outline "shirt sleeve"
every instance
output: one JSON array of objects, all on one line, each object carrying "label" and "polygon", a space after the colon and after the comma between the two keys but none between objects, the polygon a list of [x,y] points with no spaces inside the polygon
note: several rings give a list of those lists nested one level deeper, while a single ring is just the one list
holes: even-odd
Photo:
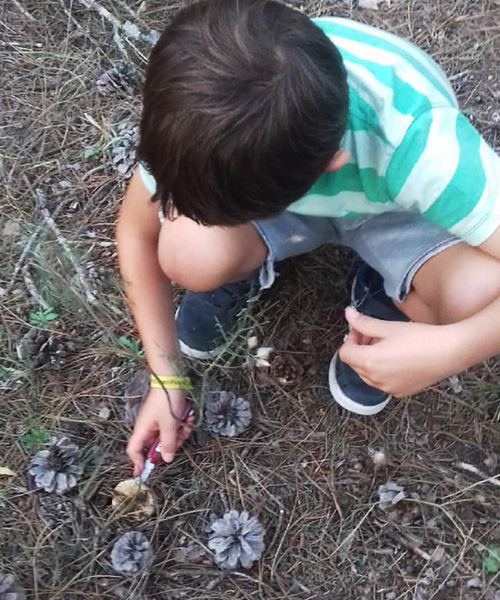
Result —
[{"label": "shirt sleeve", "polygon": [[156,193],[157,188],[155,179],[153,176],[142,163],[139,163],[139,171],[142,182],[148,191],[153,195]]},{"label": "shirt sleeve", "polygon": [[395,150],[386,171],[387,188],[392,200],[403,209],[416,211],[440,226],[473,246],[480,245],[500,226],[500,158],[465,117],[455,107],[429,109],[414,121]]}]

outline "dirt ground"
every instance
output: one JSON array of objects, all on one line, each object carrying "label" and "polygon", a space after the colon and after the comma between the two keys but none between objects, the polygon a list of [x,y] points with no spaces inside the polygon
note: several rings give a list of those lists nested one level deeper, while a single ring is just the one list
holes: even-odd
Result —
[{"label": "dirt ground", "polygon": [[[378,417],[362,418],[347,414],[330,402],[326,376],[329,360],[346,332],[342,313],[354,260],[344,249],[328,248],[285,264],[276,285],[251,307],[228,351],[211,364],[191,364],[197,375],[208,373],[252,402],[252,427],[236,438],[221,438],[198,429],[170,469],[158,468],[150,481],[158,506],[155,516],[138,522],[114,512],[110,503],[112,487],[132,473],[124,452],[130,416],[123,394],[143,364],[117,274],[113,227],[125,180],[113,168],[134,156],[117,155],[125,127],[137,122],[140,109],[140,75],[148,55],[148,28],[161,29],[183,4],[182,0],[100,0],[109,16],[97,13],[93,0],[0,0],[1,147],[0,276],[0,467],[9,467],[15,475],[0,475],[0,572],[14,574],[28,598],[76,600],[81,598],[188,599],[496,600],[500,599],[500,562],[485,570],[486,549],[500,545],[499,435],[500,389],[496,359],[410,399],[392,402]],[[356,1],[294,0],[290,3],[311,15],[347,15],[411,39],[429,52],[449,75],[465,113],[493,146],[500,152],[500,2],[496,0],[383,0],[378,11],[360,8]],[[211,513],[221,514],[230,507],[256,515],[266,529],[264,556],[251,570],[225,574],[213,565],[205,531]],[[27,475],[30,457],[44,446],[49,436],[66,436],[81,448],[84,472],[77,486],[52,505]],[[142,531],[151,542],[155,558],[148,574],[127,578],[112,571],[109,552],[116,536],[132,528]],[[286,386],[257,368],[246,340],[252,336],[290,361],[290,383]],[[95,86],[100,74],[126,57],[138,70],[127,85],[102,97]],[[45,368],[35,369],[26,354],[24,337],[33,325],[47,331]],[[378,503],[378,487],[392,480],[404,489],[405,498],[385,511]],[[143,36],[113,35],[112,19],[136,24]]]}]

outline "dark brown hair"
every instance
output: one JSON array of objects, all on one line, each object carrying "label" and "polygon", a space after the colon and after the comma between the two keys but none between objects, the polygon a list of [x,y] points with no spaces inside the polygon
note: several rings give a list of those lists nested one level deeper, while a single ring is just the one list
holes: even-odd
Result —
[{"label": "dark brown hair", "polygon": [[305,194],[322,172],[338,149],[345,128],[348,100],[346,73],[339,53],[327,36],[309,18],[297,11],[272,0],[206,0],[182,10],[164,31],[151,53],[146,75],[140,133],[139,156],[156,179],[157,192],[153,199],[159,200],[166,214],[173,210],[204,225],[231,225],[274,216]]}]

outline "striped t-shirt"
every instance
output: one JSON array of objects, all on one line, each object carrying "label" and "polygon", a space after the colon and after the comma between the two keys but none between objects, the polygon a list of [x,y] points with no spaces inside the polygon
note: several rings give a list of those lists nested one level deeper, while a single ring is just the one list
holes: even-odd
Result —
[{"label": "striped t-shirt", "polygon": [[[339,170],[322,174],[306,195],[288,207],[289,211],[307,215],[334,217],[352,217],[398,210],[416,211],[472,245],[480,245],[500,226],[500,159],[458,109],[457,100],[445,75],[429,56],[406,40],[357,22],[340,18],[322,18],[313,20],[330,38],[341,54],[347,71],[350,103],[346,132],[340,146],[350,152],[350,161]],[[143,181],[152,193],[155,189],[154,179],[142,168]]]}]

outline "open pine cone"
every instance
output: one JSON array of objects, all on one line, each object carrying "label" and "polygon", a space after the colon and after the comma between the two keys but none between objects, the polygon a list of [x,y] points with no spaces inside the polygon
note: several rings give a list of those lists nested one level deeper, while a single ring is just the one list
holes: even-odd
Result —
[{"label": "open pine cone", "polygon": [[249,568],[261,557],[264,547],[264,529],[255,517],[250,517],[246,511],[240,512],[236,510],[230,510],[221,518],[214,520],[211,524],[208,545],[214,552],[214,562],[223,569],[234,570],[240,565],[244,568]]},{"label": "open pine cone", "polygon": [[114,544],[111,554],[111,561],[114,570],[120,573],[129,574],[135,574],[145,570],[150,566],[152,559],[152,552],[150,544],[146,537],[140,531],[131,531],[122,535]]},{"label": "open pine cone", "polygon": [[64,361],[71,352],[75,350],[75,344],[69,340],[56,336],[49,331],[40,329],[33,327],[24,336],[21,343],[21,350],[24,357],[28,359],[34,368],[49,369],[59,369],[64,363]]},{"label": "open pine cone", "polygon": [[15,579],[13,575],[0,572],[0,600],[25,600],[26,595],[24,591]]},{"label": "open pine cone", "polygon": [[124,62],[120,62],[107,69],[100,75],[96,81],[96,86],[100,95],[105,96],[118,93],[123,93],[127,95],[134,94],[138,79],[138,73],[137,69],[132,63]]},{"label": "open pine cone", "polygon": [[270,373],[275,378],[283,385],[292,385],[300,381],[304,370],[301,364],[291,356],[287,354],[274,354],[271,361]]},{"label": "open pine cone", "polygon": [[237,435],[244,431],[250,423],[251,419],[251,411],[249,402],[242,398],[237,396],[234,392],[224,391],[213,391],[207,395],[208,399],[205,405],[205,420],[207,428],[211,431],[220,435],[229,437]]},{"label": "open pine cone", "polygon": [[60,494],[64,493],[75,486],[83,471],[83,467],[79,462],[79,450],[77,446],[69,442],[68,438],[52,438],[48,449],[39,451],[31,460],[29,472],[34,478],[34,482],[37,488],[41,488],[50,493],[56,493]]},{"label": "open pine cone", "polygon": [[68,524],[73,520],[75,511],[72,502],[51,494],[42,494],[36,494],[36,511],[41,520],[49,527],[53,528]]},{"label": "open pine cone", "polygon": [[117,140],[112,149],[112,165],[115,170],[120,175],[126,179],[130,178],[132,174],[137,161],[136,158],[136,146],[138,139],[138,126],[127,122],[123,122],[117,125]]}]

